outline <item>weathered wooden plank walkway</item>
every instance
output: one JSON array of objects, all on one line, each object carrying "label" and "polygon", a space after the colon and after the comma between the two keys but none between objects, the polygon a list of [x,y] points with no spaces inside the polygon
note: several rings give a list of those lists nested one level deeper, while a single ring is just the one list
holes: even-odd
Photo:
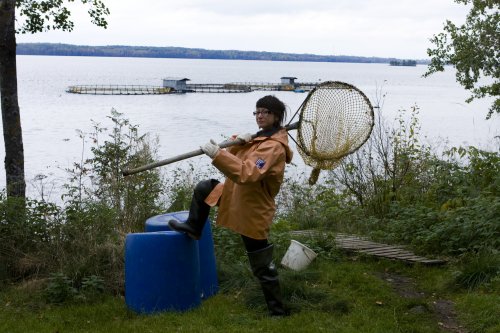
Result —
[{"label": "weathered wooden plank walkway", "polygon": [[[335,235],[335,240],[336,246],[346,251],[362,253],[369,255],[396,260],[400,260],[411,263],[420,263],[426,265],[441,265],[447,262],[445,260],[437,259],[431,259],[416,255],[410,251],[403,249],[405,247],[373,242],[365,238],[354,235],[351,235],[339,233]],[[314,230],[305,230],[303,231],[295,231],[291,232],[292,235],[303,236],[317,237],[320,235],[320,231]]]}]

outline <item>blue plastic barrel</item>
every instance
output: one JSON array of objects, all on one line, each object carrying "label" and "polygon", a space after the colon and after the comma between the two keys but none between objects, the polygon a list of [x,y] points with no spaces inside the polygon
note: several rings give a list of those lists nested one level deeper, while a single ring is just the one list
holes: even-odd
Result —
[{"label": "blue plastic barrel", "polygon": [[[202,236],[199,241],[200,273],[202,298],[207,298],[214,295],[218,292],[218,282],[214,246],[211,229],[211,222],[208,218],[202,232]],[[185,222],[188,217],[188,211],[180,211],[153,216],[145,221],[145,231],[148,232],[163,231],[170,230],[167,222],[171,219],[175,219],[181,222]],[[184,237],[189,238],[188,236],[184,235]]]},{"label": "blue plastic barrel", "polygon": [[163,311],[184,311],[200,305],[201,301],[200,271],[198,242],[192,240],[179,233],[171,231],[164,231],[160,232],[136,233],[127,235],[125,245],[125,298],[127,306],[134,311],[141,313],[151,313]]}]

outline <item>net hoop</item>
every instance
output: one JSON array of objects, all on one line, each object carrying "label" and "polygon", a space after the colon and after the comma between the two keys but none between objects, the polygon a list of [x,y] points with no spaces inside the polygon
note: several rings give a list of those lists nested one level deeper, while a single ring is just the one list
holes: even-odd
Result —
[{"label": "net hoop", "polygon": [[315,169],[334,169],[344,157],[356,151],[367,141],[371,134],[374,124],[374,113],[372,105],[364,93],[356,87],[348,83],[337,81],[327,81],[315,87],[308,95],[295,115],[299,114],[299,121],[297,139],[297,148],[305,163]]}]

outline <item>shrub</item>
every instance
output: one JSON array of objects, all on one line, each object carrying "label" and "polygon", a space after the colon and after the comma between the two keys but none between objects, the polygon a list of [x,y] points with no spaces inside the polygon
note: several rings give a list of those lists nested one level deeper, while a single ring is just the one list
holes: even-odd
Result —
[{"label": "shrub", "polygon": [[53,273],[50,277],[49,282],[45,290],[45,298],[48,303],[62,303],[70,301],[74,299],[78,292],[76,288],[73,287],[73,281],[62,273]]},{"label": "shrub", "polygon": [[276,220],[282,221],[288,225],[291,230],[296,230],[319,229],[330,231],[344,231],[348,230],[355,231],[350,228],[355,225],[351,223],[351,219],[355,219],[360,212],[358,208],[352,209],[351,198],[338,190],[335,183],[328,179],[315,185],[309,185],[303,174],[298,177],[287,176],[276,199],[278,208]]},{"label": "shrub", "polygon": [[500,254],[496,251],[482,251],[480,252],[466,255],[461,258],[458,268],[454,275],[455,281],[459,287],[471,290],[476,288],[481,285],[489,282],[500,275]]},{"label": "shrub", "polygon": [[85,302],[99,299],[99,297],[105,292],[104,280],[98,276],[92,275],[88,277],[84,277],[81,282],[79,288],[76,287],[78,284],[63,273],[59,272],[50,274],[49,282],[44,290],[43,294],[47,303],[61,304],[74,301],[79,302]]},{"label": "shrub", "polygon": [[[132,168],[151,163],[156,159],[156,151],[154,147],[158,146],[158,140],[151,142],[148,135],[139,135],[138,126],[130,124],[129,120],[124,118],[122,114],[113,109],[109,118],[112,122],[113,126],[109,132],[99,124],[94,123],[94,131],[89,136],[93,145],[91,149],[92,157],[74,164],[73,168],[67,170],[70,177],[64,197],[68,206],[78,210],[78,206],[86,200],[100,203],[115,210],[117,214],[116,227],[125,232],[142,230],[144,220],[163,209],[161,201],[164,185],[158,169],[154,169],[123,178],[122,171],[126,168]],[[80,136],[85,143],[86,135],[81,132]],[[107,134],[108,139],[102,140],[102,134]]]},{"label": "shrub", "polygon": [[391,205],[394,201],[412,203],[423,195],[433,181],[429,166],[433,163],[430,147],[420,142],[420,127],[418,119],[419,109],[416,105],[409,110],[409,119],[405,120],[405,110],[400,110],[397,120],[397,127],[390,129],[380,116],[378,117],[372,135],[361,149],[345,158],[339,166],[330,173],[331,179],[345,195],[351,197],[353,202],[364,211],[365,215],[372,215],[382,219],[389,213]]},{"label": "shrub", "polygon": [[[328,191],[336,194],[337,202],[322,198],[315,208],[322,212],[344,212],[342,219],[349,221],[352,230],[368,234],[377,239],[411,245],[420,252],[437,254],[458,255],[469,252],[474,253],[487,249],[498,249],[500,236],[498,195],[500,186],[500,152],[488,152],[472,147],[452,148],[444,152],[441,158],[431,152],[430,146],[422,144],[419,137],[418,108],[411,109],[409,121],[404,120],[401,114],[398,118],[397,127],[391,130],[379,118],[371,137],[365,146],[354,154],[347,157],[338,168],[330,173],[333,186]],[[329,220],[335,220],[334,214],[329,216]]]},{"label": "shrub", "polygon": [[[94,125],[94,132],[89,135],[79,132],[83,143],[90,137],[92,143],[91,150],[92,156],[75,163],[68,171],[69,179],[64,189],[62,206],[42,200],[28,199],[16,204],[7,200],[4,195],[0,195],[0,267],[7,267],[0,271],[0,279],[7,280],[48,276],[54,272],[60,272],[51,277],[48,292],[49,298],[56,302],[63,301],[70,298],[74,286],[83,281],[86,289],[101,283],[91,276],[99,277],[108,290],[115,292],[121,292],[123,288],[123,257],[124,239],[127,232],[142,230],[146,218],[163,211],[161,196],[164,186],[158,169],[125,178],[121,174],[124,167],[133,167],[149,163],[155,159],[155,145],[150,143],[146,135],[139,135],[137,126],[132,125],[119,113],[112,109],[110,118],[113,125],[110,131],[97,124]],[[100,138],[108,133],[108,137]]]},{"label": "shrub", "polygon": [[4,191],[0,195],[0,281],[5,280],[21,278],[36,274],[49,266],[44,254],[50,246],[62,223],[60,218],[61,210],[54,204],[32,199],[20,200],[13,198],[6,198]]}]

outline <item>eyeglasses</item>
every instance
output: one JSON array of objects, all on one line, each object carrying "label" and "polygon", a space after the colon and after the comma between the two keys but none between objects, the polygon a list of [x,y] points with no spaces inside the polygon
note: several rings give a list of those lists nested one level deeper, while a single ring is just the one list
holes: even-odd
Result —
[{"label": "eyeglasses", "polygon": [[260,116],[258,115],[266,116],[272,113],[272,112],[268,110],[263,110],[265,111],[254,111],[253,114],[255,116]]}]

